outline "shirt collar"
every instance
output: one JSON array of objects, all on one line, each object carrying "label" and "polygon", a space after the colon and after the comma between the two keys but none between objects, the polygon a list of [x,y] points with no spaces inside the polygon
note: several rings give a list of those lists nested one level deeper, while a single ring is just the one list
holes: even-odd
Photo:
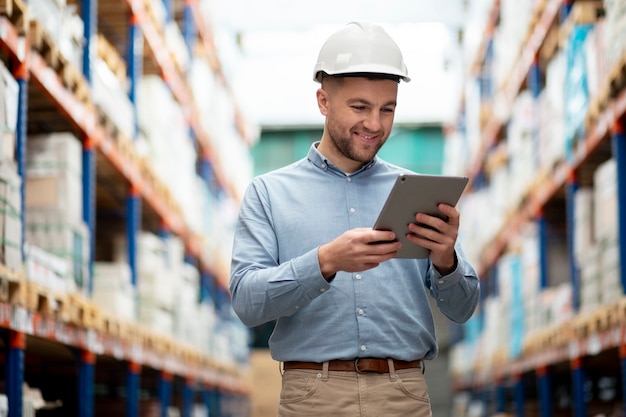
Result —
[{"label": "shirt collar", "polygon": [[308,160],[314,164],[317,167],[325,171],[330,170],[340,173],[346,176],[352,176],[371,168],[377,163],[378,157],[376,156],[370,161],[364,165],[358,170],[352,173],[348,174],[344,173],[342,170],[335,166],[323,155],[319,152],[317,148],[320,142],[318,141],[312,144],[308,154]]}]

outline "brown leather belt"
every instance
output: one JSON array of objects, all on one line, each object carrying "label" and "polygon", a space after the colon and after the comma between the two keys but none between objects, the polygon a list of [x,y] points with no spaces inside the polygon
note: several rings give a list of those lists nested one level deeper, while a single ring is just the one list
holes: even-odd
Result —
[{"label": "brown leather belt", "polygon": [[[348,371],[360,373],[370,372],[379,373],[389,373],[388,359],[365,358],[361,358],[353,360],[333,360],[329,361],[328,371]],[[323,364],[314,362],[288,361],[283,364],[283,370],[298,369],[319,370],[323,370]],[[415,368],[421,368],[422,364],[422,360],[406,361],[397,360],[393,360],[395,370]]]}]

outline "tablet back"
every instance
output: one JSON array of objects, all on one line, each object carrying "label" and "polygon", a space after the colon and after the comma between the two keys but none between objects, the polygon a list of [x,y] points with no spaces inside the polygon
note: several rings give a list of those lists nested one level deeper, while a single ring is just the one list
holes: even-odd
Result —
[{"label": "tablet back", "polygon": [[459,176],[402,174],[397,178],[391,191],[375,224],[373,229],[394,231],[398,240],[402,242],[402,248],[397,254],[396,258],[426,258],[429,254],[429,250],[414,244],[406,239],[406,235],[409,231],[407,225],[411,223],[416,223],[415,218],[416,213],[425,213],[443,218],[444,216],[437,208],[437,204],[444,203],[455,206],[468,182],[468,177]]}]

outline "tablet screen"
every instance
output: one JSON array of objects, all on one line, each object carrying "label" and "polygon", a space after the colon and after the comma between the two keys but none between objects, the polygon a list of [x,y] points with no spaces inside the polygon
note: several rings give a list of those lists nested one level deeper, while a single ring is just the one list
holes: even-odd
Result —
[{"label": "tablet screen", "polygon": [[396,258],[427,258],[430,251],[407,240],[406,235],[409,231],[407,225],[411,223],[416,223],[415,218],[416,213],[423,213],[444,218],[443,214],[436,208],[441,202],[455,207],[468,182],[468,177],[460,176],[402,174],[396,180],[393,187],[373,228],[377,230],[390,230],[394,232],[397,238],[403,245]]}]

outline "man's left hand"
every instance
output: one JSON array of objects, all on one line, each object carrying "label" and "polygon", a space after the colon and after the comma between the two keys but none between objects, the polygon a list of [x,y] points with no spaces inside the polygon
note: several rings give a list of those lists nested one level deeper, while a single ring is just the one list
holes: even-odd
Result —
[{"label": "man's left hand", "polygon": [[429,215],[422,213],[418,213],[415,217],[417,224],[412,223],[408,225],[410,231],[407,235],[407,239],[411,242],[430,250],[430,258],[432,263],[442,275],[446,275],[454,271],[456,267],[455,252],[454,246],[457,238],[460,221],[460,213],[456,208],[446,204],[439,204],[438,209],[447,217],[447,221],[438,217]]}]

